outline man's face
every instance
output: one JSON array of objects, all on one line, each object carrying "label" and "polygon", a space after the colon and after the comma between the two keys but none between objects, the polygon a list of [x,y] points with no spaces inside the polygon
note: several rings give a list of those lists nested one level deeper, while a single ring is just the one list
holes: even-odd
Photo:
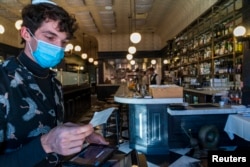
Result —
[{"label": "man's face", "polygon": [[40,40],[53,44],[61,47],[65,47],[68,41],[66,32],[60,32],[58,26],[58,21],[48,20],[42,24],[40,28],[37,29],[35,33],[35,37]]},{"label": "man's face", "polygon": [[153,73],[153,71],[151,70],[149,70],[149,75],[152,75]]},{"label": "man's face", "polygon": [[[39,40],[41,40],[60,47],[65,47],[68,41],[67,34],[66,32],[60,32],[58,26],[58,21],[48,20],[46,20],[35,32],[33,35],[34,35],[34,37],[30,34],[27,27],[22,27],[21,30],[21,37],[25,39],[26,43],[29,43],[32,50],[35,51],[37,47],[37,43],[36,39]],[[29,45],[26,45],[25,48],[25,52],[32,60],[33,58],[32,54],[31,56]]]}]

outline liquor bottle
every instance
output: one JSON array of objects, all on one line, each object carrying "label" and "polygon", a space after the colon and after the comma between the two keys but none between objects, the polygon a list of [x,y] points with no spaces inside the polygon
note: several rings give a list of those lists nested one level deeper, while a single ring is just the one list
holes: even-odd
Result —
[{"label": "liquor bottle", "polygon": [[236,69],[235,73],[240,74],[242,73],[242,63],[241,59],[237,59],[236,65]]},{"label": "liquor bottle", "polygon": [[237,87],[235,91],[235,100],[236,104],[241,104],[241,99],[242,93],[240,89],[240,87]]},{"label": "liquor bottle", "polygon": [[228,39],[228,44],[227,49],[228,47],[228,52],[231,53],[233,52],[233,42],[231,38],[229,41]]},{"label": "liquor bottle", "polygon": [[230,88],[228,92],[228,97],[231,103],[232,104],[234,97],[233,87],[230,87]]}]

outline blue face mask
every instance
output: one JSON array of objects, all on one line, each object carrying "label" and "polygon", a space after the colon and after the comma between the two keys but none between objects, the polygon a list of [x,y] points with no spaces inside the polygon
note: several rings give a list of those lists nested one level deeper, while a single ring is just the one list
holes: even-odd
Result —
[{"label": "blue face mask", "polygon": [[35,60],[40,66],[44,68],[48,68],[53,67],[60,63],[64,56],[64,48],[60,47],[59,46],[48,43],[41,40],[38,40],[32,35],[37,42],[37,47],[35,51],[32,51],[30,44],[28,43],[31,50],[33,56]]}]

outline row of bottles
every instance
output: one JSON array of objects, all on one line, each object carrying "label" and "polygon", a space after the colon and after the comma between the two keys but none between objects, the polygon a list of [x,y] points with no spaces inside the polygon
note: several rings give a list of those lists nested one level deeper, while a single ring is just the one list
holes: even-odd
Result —
[{"label": "row of bottles", "polygon": [[233,39],[231,38],[232,39],[224,40],[215,44],[214,51],[214,56],[220,56],[225,54],[229,54],[233,53],[233,45],[234,47],[233,43]]},{"label": "row of bottles", "polygon": [[221,36],[225,36],[229,34],[232,34],[233,32],[233,23],[231,22],[226,23],[225,21],[225,23],[217,24],[214,26],[214,37],[216,38],[220,38]]},{"label": "row of bottles", "polygon": [[228,94],[229,102],[232,104],[241,104],[242,98],[242,92],[240,87],[230,87],[229,92],[228,90]]},{"label": "row of bottles", "polygon": [[[225,87],[233,84],[239,86],[240,80],[242,72],[242,60],[243,46],[241,41],[236,41],[233,35],[233,28],[242,21],[242,16],[240,11],[241,5],[236,5],[238,0],[230,0],[224,3],[222,8],[211,8],[210,12],[205,15],[191,26],[186,29],[178,35],[175,39],[171,40],[171,45],[172,53],[170,57],[172,61],[168,68],[173,71],[182,72],[184,78],[194,78],[202,85],[210,85],[201,83],[209,83],[206,81],[200,81],[200,77],[207,77],[213,79],[227,79],[228,83],[225,84]],[[191,84],[191,81],[186,80],[186,85]]]},{"label": "row of bottles", "polygon": [[214,65],[214,73],[217,74],[241,74],[242,72],[242,60],[243,59],[240,58],[236,59],[235,65],[232,59],[221,59],[215,60]]}]

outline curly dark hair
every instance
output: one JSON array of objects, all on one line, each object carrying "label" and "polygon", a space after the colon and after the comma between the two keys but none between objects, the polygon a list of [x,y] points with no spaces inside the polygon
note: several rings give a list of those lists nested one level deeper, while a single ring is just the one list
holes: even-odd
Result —
[{"label": "curly dark hair", "polygon": [[[22,11],[22,18],[23,22],[22,26],[29,28],[30,32],[34,34],[36,30],[40,27],[42,23],[48,19],[54,20],[55,21],[59,21],[59,31],[62,32],[66,32],[67,34],[67,38],[71,40],[74,36],[74,32],[77,30],[78,26],[75,19],[74,15],[71,15],[61,7],[59,6],[47,3],[40,3],[38,4],[30,4],[24,7]],[[22,43],[24,42],[23,40]]]}]

